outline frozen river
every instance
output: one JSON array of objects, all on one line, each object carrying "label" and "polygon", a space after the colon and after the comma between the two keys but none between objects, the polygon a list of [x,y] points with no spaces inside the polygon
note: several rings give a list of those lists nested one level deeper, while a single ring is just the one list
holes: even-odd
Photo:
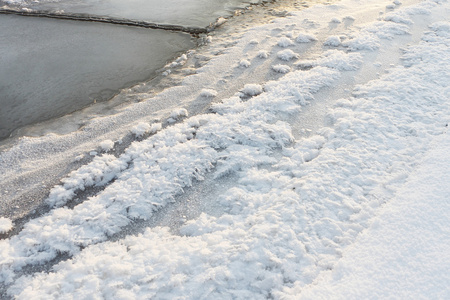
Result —
[{"label": "frozen river", "polygon": [[[195,46],[195,39],[188,34],[115,25],[6,15],[0,15],[0,108],[0,140],[8,137],[15,129],[76,111],[93,103],[108,100],[121,89],[153,77],[156,71],[178,55]],[[115,0],[49,1],[0,1],[0,6],[36,10],[63,11],[67,13],[81,13],[185,26],[205,27],[215,21],[217,17],[229,15],[236,9],[248,5],[250,1],[172,0],[168,1],[154,0],[146,1],[142,0],[124,1]]]}]

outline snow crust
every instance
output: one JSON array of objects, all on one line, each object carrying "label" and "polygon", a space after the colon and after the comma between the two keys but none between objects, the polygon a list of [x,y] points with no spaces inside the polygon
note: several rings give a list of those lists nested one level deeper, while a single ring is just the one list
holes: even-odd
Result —
[{"label": "snow crust", "polygon": [[[330,22],[340,27],[346,21],[333,17],[338,13],[355,15],[370,2],[376,9],[380,2],[344,0],[338,6],[319,6],[255,29],[242,38],[245,43],[258,37],[254,54],[256,58],[265,50],[268,70],[291,70],[280,77],[266,82],[244,84],[239,93],[211,105],[211,113],[188,117],[188,110],[180,107],[167,114],[174,124],[163,129],[161,124],[139,123],[130,131],[142,138],[150,131],[155,134],[133,143],[118,157],[104,153],[72,173],[51,191],[47,203],[55,208],[45,215],[28,222],[20,233],[0,242],[0,281],[8,286],[8,294],[19,299],[102,298],[215,299],[284,299],[340,297],[344,298],[387,297],[395,290],[400,297],[415,297],[414,291],[439,298],[448,296],[448,221],[448,160],[445,156],[449,142],[450,25],[448,21],[435,22],[430,17],[423,25],[422,40],[403,49],[402,64],[393,66],[379,78],[355,87],[351,95],[335,101],[326,114],[326,126],[309,136],[297,136],[288,120],[310,105],[323,89],[335,89],[342,78],[363,68],[368,56],[400,36],[407,37],[417,17],[432,16],[440,10],[450,10],[448,1],[424,1],[414,5],[403,4],[380,20],[367,21],[348,31],[341,42],[341,36],[320,36],[320,45],[331,39],[339,38],[339,49],[324,49],[319,55],[288,65],[277,65],[269,60],[270,49],[259,49],[272,29],[303,23],[328,27]],[[191,186],[209,176],[219,179],[231,175],[236,177],[236,183],[217,199],[224,213],[217,215],[204,213],[186,222],[177,230],[164,227],[147,228],[143,233],[112,241],[108,240],[136,220],[147,220]],[[278,42],[270,43],[278,57],[287,64],[298,56],[291,38],[275,36]],[[58,257],[62,252],[72,257],[55,265],[51,271],[26,275],[21,274],[23,267],[44,264]],[[70,209],[64,205],[77,198],[77,193],[93,186],[105,186],[100,192]],[[249,70],[255,63],[247,58],[233,57],[223,65],[247,60]],[[215,90],[196,90],[203,97],[217,96]],[[424,280],[428,283],[422,291],[409,289]],[[323,22],[304,21],[314,15]],[[425,238],[418,244],[412,239],[418,235]],[[412,278],[402,278],[398,272],[411,274]],[[426,253],[428,242],[432,244],[432,252]],[[436,237],[430,234],[442,229]]]}]

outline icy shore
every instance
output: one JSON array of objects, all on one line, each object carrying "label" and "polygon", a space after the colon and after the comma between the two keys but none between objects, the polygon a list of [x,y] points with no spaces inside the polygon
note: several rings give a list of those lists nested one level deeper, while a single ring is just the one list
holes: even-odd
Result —
[{"label": "icy shore", "polygon": [[[181,84],[111,116],[96,120],[89,126],[117,126],[119,132],[99,137],[94,159],[73,172],[52,190],[46,201],[52,208],[48,213],[28,222],[19,233],[0,242],[0,278],[9,296],[24,299],[94,298],[121,299],[151,298],[160,299],[247,299],[350,298],[391,296],[402,299],[412,295],[432,299],[449,297],[448,256],[448,162],[447,157],[450,90],[450,43],[449,2],[441,0],[409,1],[374,1],[344,0],[334,5],[320,5],[276,19],[270,24],[249,28],[239,35],[229,34],[210,45],[211,57]],[[138,221],[151,219],[192,187],[208,181],[212,190],[226,181],[226,188],[214,200],[215,210],[187,217],[186,211],[180,211],[178,226],[141,228],[140,234],[130,234],[123,230]],[[27,155],[43,152],[41,146],[74,138],[82,141],[83,131],[68,135],[27,138],[1,154],[1,167],[8,174],[27,172]],[[128,131],[140,138],[115,155],[116,139]],[[50,272],[37,272],[29,267],[48,264],[62,254],[70,258],[53,266]],[[148,107],[157,103],[166,99],[167,109],[153,116]],[[210,112],[189,117],[188,112],[196,105],[210,107]],[[118,119],[135,117],[133,125],[122,129]],[[82,198],[83,191],[98,187],[93,196]],[[410,289],[421,281],[424,288]],[[309,112],[317,117],[312,120],[305,117]],[[84,155],[73,158],[82,163]],[[212,98],[220,100],[209,106]],[[423,242],[414,244],[412,237]]]}]

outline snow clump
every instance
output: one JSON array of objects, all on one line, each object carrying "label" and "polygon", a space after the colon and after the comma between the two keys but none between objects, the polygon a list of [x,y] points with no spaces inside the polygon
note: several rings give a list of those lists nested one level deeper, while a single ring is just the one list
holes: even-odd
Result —
[{"label": "snow clump", "polygon": [[339,36],[332,36],[328,37],[326,41],[325,41],[323,45],[326,46],[331,46],[336,47],[340,45],[341,45],[341,40]]},{"label": "snow clump", "polygon": [[282,37],[278,42],[277,45],[284,48],[287,47],[294,45],[294,44],[291,39],[290,39],[286,37]]},{"label": "snow clump", "polygon": [[268,58],[269,54],[268,51],[264,50],[260,50],[257,55],[257,57],[262,58],[260,59],[264,59]]},{"label": "snow clump", "polygon": [[361,65],[363,61],[361,53],[346,53],[339,50],[334,49],[324,52],[319,59],[311,60],[306,60],[298,62],[296,66],[300,68],[309,68],[319,66],[336,69],[340,71],[346,71],[357,70]]},{"label": "snow clump", "polygon": [[338,24],[342,22],[339,18],[335,17],[333,18],[332,18],[330,22],[333,23],[334,23]]},{"label": "snow clump", "polygon": [[112,149],[113,149],[114,145],[114,142],[110,140],[105,140],[100,143],[100,147],[101,147],[103,151],[108,151]]},{"label": "snow clump", "polygon": [[286,65],[279,64],[277,65],[272,66],[272,69],[276,72],[284,74],[288,73],[291,69],[290,67]]},{"label": "snow clump", "polygon": [[13,226],[13,222],[8,218],[0,217],[0,234],[4,234],[12,230]]},{"label": "snow clump", "polygon": [[217,96],[218,92],[212,89],[202,89],[200,93],[200,96],[207,98],[211,98]]},{"label": "snow clump", "polygon": [[300,56],[299,55],[290,49],[286,49],[286,50],[279,51],[277,54],[277,57],[282,60],[287,61],[294,59],[296,59]]},{"label": "snow clump", "polygon": [[175,110],[170,114],[170,118],[175,119],[175,120],[183,117],[187,117],[188,116],[188,112],[187,110],[183,108],[180,108]]},{"label": "snow clump", "polygon": [[149,133],[153,134],[157,132],[162,129],[162,124],[160,123],[155,123],[151,125],[149,131]]},{"label": "snow clump", "polygon": [[296,38],[295,41],[298,43],[308,43],[313,41],[317,41],[317,37],[313,35],[304,33],[300,33]]},{"label": "snow clump", "polygon": [[251,96],[255,96],[260,94],[263,92],[263,88],[261,85],[257,84],[246,84],[242,90],[241,92],[245,94],[246,95]]},{"label": "snow clump", "polygon": [[141,137],[146,133],[147,133],[150,128],[150,126],[149,124],[144,122],[141,122],[135,126],[131,129],[131,131],[137,138]]},{"label": "snow clump", "polygon": [[250,67],[251,64],[249,60],[245,59],[243,59],[239,62],[239,66],[242,67],[246,68]]}]

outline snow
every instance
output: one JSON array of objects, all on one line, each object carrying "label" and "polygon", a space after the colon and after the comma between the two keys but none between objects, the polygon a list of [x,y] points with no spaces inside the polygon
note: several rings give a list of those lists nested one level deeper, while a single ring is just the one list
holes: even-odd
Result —
[{"label": "snow", "polygon": [[242,59],[239,63],[239,66],[245,68],[246,68],[250,67],[251,63],[250,61],[246,59]]},{"label": "snow", "polygon": [[205,27],[212,23],[218,26],[222,25],[227,21],[225,17],[232,16],[236,9],[242,9],[248,6],[252,3],[261,3],[257,0],[229,0],[225,1],[219,0],[196,1],[174,0],[133,0],[132,2],[121,0],[107,0],[103,1],[83,0],[3,0],[4,4],[17,5],[23,10],[39,10],[62,11],[69,13],[79,13],[110,16],[135,20],[142,20],[162,24],[173,24],[186,26]]},{"label": "snow", "polygon": [[249,96],[255,96],[260,94],[263,92],[263,88],[261,85],[257,84],[246,84],[242,90],[242,94],[243,93]]},{"label": "snow", "polygon": [[291,68],[290,67],[286,65],[279,64],[277,65],[272,66],[272,69],[276,72],[280,73],[285,74],[289,72],[290,72]]},{"label": "snow", "polygon": [[131,129],[131,132],[137,137],[141,137],[147,132],[150,130],[150,125],[147,123],[141,122],[135,126]]},{"label": "snow", "polygon": [[212,89],[202,89],[200,93],[201,96],[204,97],[213,97],[217,96],[218,92]]},{"label": "snow", "polygon": [[[0,241],[0,279],[9,295],[18,299],[104,298],[217,299],[418,298],[449,298],[449,189],[448,180],[450,160],[446,154],[450,146],[449,125],[450,75],[450,23],[446,19],[450,8],[448,1],[406,1],[380,20],[378,11],[392,2],[375,0],[343,0],[337,5],[318,5],[263,25],[250,28],[232,42],[225,40],[227,51],[210,59],[196,74],[165,92],[181,98],[192,85],[192,100],[215,98],[208,106],[208,113],[190,114],[190,101],[167,107],[159,116],[147,115],[136,121],[131,131],[139,137],[116,156],[104,152],[72,172],[53,188],[46,202],[53,207],[48,213],[27,222],[19,233]],[[177,227],[144,227],[139,232],[126,231],[141,220],[151,220],[177,203],[179,197],[209,179],[221,186],[225,180],[231,181],[207,206],[217,207],[214,211],[202,211],[188,219],[182,211]],[[330,99],[322,104],[323,120],[303,124],[295,118],[314,112],[321,99]],[[59,257],[62,252],[69,258],[54,265],[49,271],[23,273],[26,267],[44,265]],[[311,32],[317,43],[294,43],[289,37],[299,32]],[[332,31],[328,22],[337,16],[351,16],[355,25],[347,27],[345,17]],[[80,193],[96,186],[99,191],[77,203]],[[322,47],[329,40],[338,38],[339,48]],[[222,91],[230,81],[236,89],[227,94]],[[236,61],[249,61],[247,68],[238,68]],[[163,128],[157,119],[173,123]],[[306,130],[313,123],[317,128]],[[311,46],[310,52],[301,50]]]},{"label": "snow", "polygon": [[328,37],[326,41],[325,41],[323,45],[326,46],[330,46],[337,47],[341,44],[341,40],[339,36],[331,36],[329,37]]},{"label": "snow", "polygon": [[11,220],[7,218],[1,217],[0,218],[0,234],[3,234],[8,232],[13,229],[13,224]]},{"label": "snow", "polygon": [[290,38],[286,37],[282,37],[278,42],[277,45],[284,48],[287,47],[294,45],[294,43]]},{"label": "snow", "polygon": [[295,40],[298,43],[308,43],[313,41],[317,41],[317,37],[313,36],[315,35],[304,33],[299,33]]},{"label": "snow", "polygon": [[377,298],[420,299],[447,299],[450,295],[448,285],[450,281],[450,238],[448,234],[448,216],[450,212],[450,186],[448,182],[450,166],[450,160],[447,152],[450,146],[450,135],[447,130],[432,143],[430,152],[425,155],[421,164],[410,176],[407,182],[398,192],[394,199],[382,209],[380,214],[373,220],[371,226],[360,237],[357,243],[348,250],[332,271],[325,275],[315,284],[301,291],[302,299],[332,298],[337,299]]},{"label": "snow", "polygon": [[280,51],[277,53],[277,57],[282,60],[287,61],[294,60],[292,59],[296,59],[300,56],[299,55],[290,49],[287,49]]},{"label": "snow", "polygon": [[100,145],[101,149],[106,152],[112,150],[114,146],[114,142],[110,140],[105,140],[100,143]]}]

